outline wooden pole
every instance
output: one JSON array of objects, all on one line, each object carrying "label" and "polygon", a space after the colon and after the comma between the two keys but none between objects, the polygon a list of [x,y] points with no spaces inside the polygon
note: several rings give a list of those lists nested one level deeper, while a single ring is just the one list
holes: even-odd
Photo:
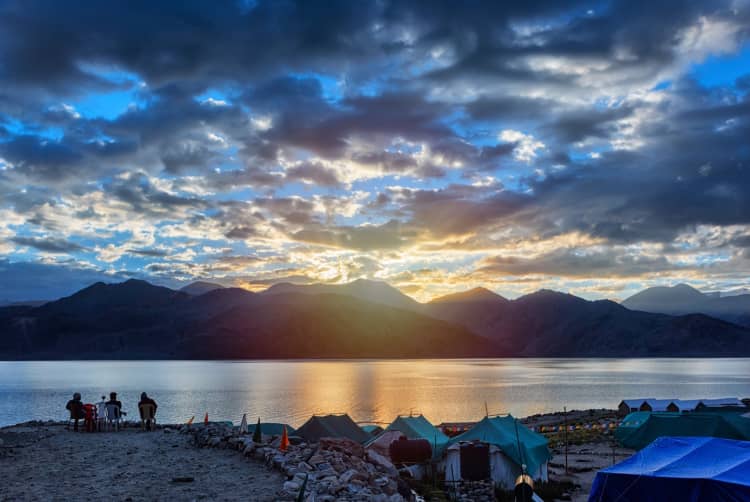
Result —
[{"label": "wooden pole", "polygon": [[565,470],[566,476],[568,473],[568,434],[567,415],[567,411],[565,406],[564,408],[564,437],[565,447],[564,445],[565,451]]}]

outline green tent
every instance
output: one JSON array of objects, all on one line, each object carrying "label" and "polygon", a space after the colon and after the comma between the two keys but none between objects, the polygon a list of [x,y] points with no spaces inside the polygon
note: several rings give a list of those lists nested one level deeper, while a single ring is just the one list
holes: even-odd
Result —
[{"label": "green tent", "polygon": [[428,421],[422,414],[418,416],[398,416],[384,431],[397,431],[402,433],[409,439],[427,439],[433,447],[433,458],[439,458],[451,439]]},{"label": "green tent", "polygon": [[[279,423],[275,423],[261,422],[260,427],[262,434],[272,436],[278,436],[282,435],[283,429],[285,426],[288,435],[292,435],[296,432],[294,428],[287,424]],[[248,433],[253,434],[258,424],[248,424]]]},{"label": "green tent", "polygon": [[551,458],[548,446],[548,440],[543,436],[530,430],[510,415],[494,417],[486,417],[466,432],[449,440],[449,445],[462,441],[470,441],[477,440],[492,444],[502,449],[503,453],[519,465],[525,464],[528,472],[536,472],[546,462]]},{"label": "green tent", "polygon": [[[614,433],[615,438],[620,442],[625,438],[641,427],[649,418],[653,413],[649,411],[637,411],[629,414],[624,418],[617,428]],[[671,412],[666,412],[659,415],[668,415],[677,416],[681,413]]]},{"label": "green tent", "polygon": [[680,415],[660,413],[652,414],[638,427],[628,434],[627,431],[616,432],[616,436],[622,445],[627,448],[640,449],[650,444],[657,438],[666,436],[713,437],[740,440],[750,440],[750,427],[746,426],[745,418],[738,414],[731,415],[726,413],[706,413],[697,412]]},{"label": "green tent", "polygon": [[361,427],[363,431],[364,431],[372,437],[376,436],[383,432],[383,428],[378,425],[369,424],[367,425],[362,425]]}]

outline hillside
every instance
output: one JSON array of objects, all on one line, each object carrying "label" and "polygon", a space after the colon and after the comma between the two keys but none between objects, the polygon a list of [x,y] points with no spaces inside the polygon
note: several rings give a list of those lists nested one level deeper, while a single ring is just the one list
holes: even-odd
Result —
[{"label": "hillside", "polygon": [[[282,358],[337,357],[355,358],[410,357],[577,356],[581,357],[634,356],[750,356],[750,329],[699,314],[674,316],[630,310],[612,301],[588,301],[569,294],[543,290],[511,301],[482,288],[443,297],[422,305],[387,284],[367,281],[325,287],[280,285],[260,294],[237,288],[218,288],[196,296],[135,280],[117,284],[96,283],[68,297],[38,307],[18,306],[0,308],[0,359],[132,358]],[[396,303],[408,308],[395,307],[384,302]]]},{"label": "hillside", "polygon": [[681,284],[673,287],[657,287],[649,288],[634,295],[623,301],[622,305],[629,309],[647,312],[680,315],[700,313],[734,323],[750,327],[750,294],[745,294],[743,289],[723,293],[717,292],[705,294],[687,285]]}]

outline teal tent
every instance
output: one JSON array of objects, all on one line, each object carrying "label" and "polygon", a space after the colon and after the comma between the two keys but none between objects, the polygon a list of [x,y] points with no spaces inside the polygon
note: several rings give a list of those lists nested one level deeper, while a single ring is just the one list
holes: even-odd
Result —
[{"label": "teal tent", "polygon": [[745,418],[738,414],[720,413],[708,413],[697,412],[678,415],[660,413],[651,415],[638,427],[628,433],[628,430],[616,431],[616,436],[622,445],[627,448],[640,449],[648,445],[658,438],[672,436],[711,437],[741,440],[750,440],[750,419]]},{"label": "teal tent", "polygon": [[383,428],[378,425],[370,424],[366,425],[362,425],[361,427],[363,431],[364,431],[372,437],[376,436],[383,432]]},{"label": "teal tent", "polygon": [[425,439],[429,441],[432,446],[434,458],[439,458],[451,439],[428,421],[423,415],[417,416],[398,416],[384,431],[399,431],[409,439]]},{"label": "teal tent", "polygon": [[[636,411],[628,414],[622,421],[614,432],[615,437],[620,443],[625,438],[641,427],[651,416],[653,412],[647,411]],[[660,413],[660,415],[680,416],[680,413],[668,412],[666,413]]]},{"label": "teal tent", "polygon": [[[295,433],[295,429],[288,424],[280,423],[273,423],[261,422],[260,427],[262,434],[272,436],[278,436],[282,435],[283,429],[285,426],[288,435],[292,435]],[[248,433],[253,434],[258,424],[248,424]]]},{"label": "teal tent", "polygon": [[486,417],[464,433],[449,440],[449,446],[463,441],[481,441],[499,447],[505,455],[519,465],[526,464],[528,473],[535,473],[552,457],[548,448],[548,440],[543,436],[530,430],[510,415],[505,416]]}]

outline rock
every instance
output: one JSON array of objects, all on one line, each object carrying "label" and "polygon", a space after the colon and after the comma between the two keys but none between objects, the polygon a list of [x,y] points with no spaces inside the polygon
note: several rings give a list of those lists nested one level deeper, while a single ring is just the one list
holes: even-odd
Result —
[{"label": "rock", "polygon": [[331,450],[341,452],[351,456],[364,457],[364,447],[358,443],[348,438],[321,438],[319,445],[319,449],[324,450]]},{"label": "rock", "polygon": [[382,468],[385,473],[392,477],[398,477],[398,472],[393,464],[390,460],[383,456],[373,450],[367,450],[367,459],[373,464]]},{"label": "rock", "polygon": [[339,477],[339,481],[344,484],[348,484],[357,473],[357,471],[353,469],[350,469],[344,473]]},{"label": "rock", "polygon": [[283,490],[288,493],[296,494],[299,492],[300,488],[300,484],[297,483],[293,481],[286,481],[283,486]]}]

